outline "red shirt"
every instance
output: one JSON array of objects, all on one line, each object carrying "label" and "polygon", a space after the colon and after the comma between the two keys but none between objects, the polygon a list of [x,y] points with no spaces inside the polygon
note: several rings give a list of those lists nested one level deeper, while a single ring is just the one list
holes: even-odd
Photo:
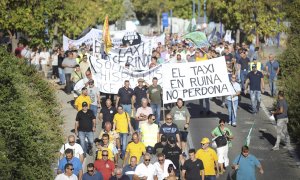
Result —
[{"label": "red shirt", "polygon": [[98,160],[97,159],[94,163],[94,166],[96,170],[102,173],[104,180],[109,180],[109,179],[112,175],[113,170],[114,172],[115,167],[114,162],[110,160],[105,161],[102,159]]}]

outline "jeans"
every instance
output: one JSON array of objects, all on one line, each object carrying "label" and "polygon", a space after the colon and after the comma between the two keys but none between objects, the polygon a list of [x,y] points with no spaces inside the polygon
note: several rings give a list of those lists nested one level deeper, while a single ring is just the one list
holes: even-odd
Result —
[{"label": "jeans", "polygon": [[214,175],[205,175],[205,180],[216,180],[216,176]]},{"label": "jeans", "polygon": [[[80,131],[78,132],[80,143],[81,147],[82,146],[84,153],[87,153],[88,148],[92,149],[93,145],[94,136],[94,132],[90,131],[92,132],[86,132]],[[86,144],[85,138],[89,139],[88,140],[88,144]]]},{"label": "jeans", "polygon": [[238,98],[237,100],[231,101],[232,100],[227,100],[228,114],[229,118],[229,122],[234,123],[232,124],[236,124],[237,106],[238,108]]},{"label": "jeans", "polygon": [[240,75],[241,85],[242,91],[245,90],[245,81],[248,73],[247,69],[246,71],[242,70],[240,70]]},{"label": "jeans", "polygon": [[277,127],[276,125],[277,133],[277,139],[275,145],[275,146],[279,147],[280,141],[281,141],[281,137],[283,137],[285,141],[286,145],[290,146],[290,136],[289,136],[287,128],[288,118],[281,118],[283,119],[278,119],[277,122]]},{"label": "jeans", "polygon": [[125,153],[128,141],[128,133],[119,133],[120,137],[120,141],[122,146],[122,154],[124,158],[125,154]]},{"label": "jeans", "polygon": [[71,93],[72,89],[73,83],[71,80],[71,74],[67,73],[69,74],[65,74],[66,82],[65,90],[67,94],[68,92],[68,94]]},{"label": "jeans", "polygon": [[257,113],[259,111],[261,99],[261,91],[259,90],[260,91],[256,90],[250,90],[250,96],[252,108],[252,113]]},{"label": "jeans", "polygon": [[65,77],[64,69],[60,68],[58,68],[59,77],[60,81],[61,84],[65,84],[65,80],[66,82]]},{"label": "jeans", "polygon": [[[206,113],[210,111],[210,103],[209,98],[206,98],[204,99],[201,99],[199,100],[201,111],[207,112]],[[205,101],[205,107],[203,101],[203,100]]]},{"label": "jeans", "polygon": [[98,106],[96,105],[90,105],[90,111],[91,109],[95,117],[97,117]]},{"label": "jeans", "polygon": [[272,78],[274,79],[269,79],[270,92],[271,96],[276,96],[276,94],[277,86],[276,88],[277,77]]},{"label": "jeans", "polygon": [[154,116],[155,114],[156,119],[155,123],[158,124],[159,124],[159,123],[161,119],[160,120],[161,109],[161,105],[160,104],[156,104],[152,103],[154,104],[151,103],[150,105],[152,109]]},{"label": "jeans", "polygon": [[129,114],[130,117],[131,115],[131,110],[132,112],[131,105],[132,104],[122,104],[120,105],[124,108],[122,109]]}]

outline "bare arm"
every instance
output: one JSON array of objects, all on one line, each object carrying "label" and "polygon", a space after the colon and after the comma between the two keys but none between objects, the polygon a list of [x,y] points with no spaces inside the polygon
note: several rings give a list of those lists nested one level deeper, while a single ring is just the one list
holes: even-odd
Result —
[{"label": "bare arm", "polygon": [[129,156],[129,152],[126,152],[125,155],[123,162],[123,167],[125,167],[127,163],[126,163]]},{"label": "bare arm", "polygon": [[205,174],[204,170],[200,170],[201,175],[201,179],[204,180],[205,178]]},{"label": "bare arm", "polygon": [[78,134],[78,130],[79,124],[77,120],[75,123],[75,132],[76,136]]},{"label": "bare arm", "polygon": [[176,134],[177,144],[180,149],[181,149],[181,144],[180,135],[178,134]]},{"label": "bare arm", "polygon": [[117,95],[115,107],[117,108],[118,106],[120,97],[118,96]]},{"label": "bare arm", "polygon": [[84,158],[83,154],[80,154],[79,157],[81,164],[82,162],[83,164]]},{"label": "bare arm", "polygon": [[182,170],[182,171],[181,175],[183,180],[187,180],[185,178],[186,170]]},{"label": "bare arm", "polygon": [[93,119],[93,132],[97,131],[96,130],[96,119]]},{"label": "bare arm", "polygon": [[263,94],[264,90],[264,78],[261,78],[261,91]]},{"label": "bare arm", "polygon": [[83,171],[81,170],[79,171],[78,180],[82,180]]}]

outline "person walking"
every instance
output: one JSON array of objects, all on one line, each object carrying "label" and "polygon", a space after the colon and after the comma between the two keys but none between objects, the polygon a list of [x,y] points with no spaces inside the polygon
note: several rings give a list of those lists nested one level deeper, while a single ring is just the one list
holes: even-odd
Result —
[{"label": "person walking", "polygon": [[90,106],[92,101],[89,95],[88,96],[88,91],[86,87],[84,87],[80,90],[82,91],[81,95],[77,97],[74,104],[76,109],[79,111],[83,109],[82,105],[84,101],[87,104],[89,109]]},{"label": "person walking", "polygon": [[109,180],[109,179],[113,174],[115,167],[115,166],[114,162],[108,159],[108,152],[107,150],[103,150],[102,153],[102,159],[95,160],[94,165],[95,169],[103,175],[103,179],[105,180]]},{"label": "person walking", "polygon": [[163,135],[168,139],[171,137],[174,137],[175,141],[176,141],[178,146],[181,147],[181,142],[179,129],[175,123],[173,123],[173,119],[171,114],[167,114],[165,119],[166,119],[164,124],[160,126],[159,134],[160,140]]},{"label": "person walking", "polygon": [[102,129],[105,129],[105,123],[107,122],[111,122],[109,123],[113,124],[114,115],[117,113],[117,109],[113,106],[112,107],[112,103],[111,99],[106,99],[105,104],[106,105],[102,107],[99,114],[98,118],[102,124]]},{"label": "person walking", "polygon": [[136,120],[135,123],[135,128],[133,129],[140,131],[141,126],[145,124],[147,124],[148,116],[151,114],[153,114],[153,112],[151,108],[151,107],[148,106],[148,99],[146,98],[142,98],[141,103],[142,104],[141,107],[138,108],[136,112],[135,119]]},{"label": "person walking", "polygon": [[239,102],[238,97],[240,95],[241,89],[240,85],[236,81],[236,75],[233,74],[231,78],[231,84],[233,91],[234,94],[232,95],[227,96],[226,99],[228,109],[228,113],[229,119],[228,124],[234,126],[232,127],[236,127],[237,123],[236,121],[237,117],[237,114],[238,100]]},{"label": "person walking", "polygon": [[90,79],[92,80],[89,80],[88,84],[89,84],[87,88],[88,92],[89,97],[90,95],[91,103],[90,108],[93,112],[96,118],[98,113],[98,109],[99,111],[101,107],[101,101],[100,92],[98,88],[94,86],[94,80]]},{"label": "person walking", "polygon": [[134,156],[133,155],[130,159],[130,164],[126,165],[123,169],[123,174],[127,175],[128,176],[130,180],[133,180],[133,176],[136,168],[137,166],[137,158]]},{"label": "person walking", "polygon": [[124,87],[120,88],[117,95],[116,104],[115,103],[116,108],[117,108],[119,104],[123,107],[124,111],[131,115],[131,112],[134,108],[133,97],[134,93],[132,88],[128,87],[130,86],[129,80],[125,80],[124,83]]},{"label": "person walking", "polygon": [[246,82],[245,87],[245,94],[247,94],[248,85],[250,84],[250,96],[252,108],[252,112],[253,114],[257,114],[259,111],[261,99],[261,93],[264,93],[264,77],[262,73],[263,72],[258,71],[255,63],[252,66],[252,71],[248,73]]},{"label": "person walking", "polygon": [[84,157],[83,150],[80,144],[76,143],[76,141],[74,140],[76,140],[74,135],[70,135],[69,137],[68,135],[68,143],[63,144],[60,150],[60,157],[63,157],[64,154],[66,149],[72,149],[73,151],[74,157],[76,157],[80,159],[81,163],[83,163]]},{"label": "person walking", "polygon": [[218,163],[218,164],[220,168],[220,174],[222,174],[225,172],[224,167],[226,168],[229,164],[228,151],[230,149],[228,148],[232,146],[231,141],[233,139],[233,135],[230,129],[225,126],[225,121],[224,119],[220,119],[219,121],[219,125],[211,132],[212,137],[215,138],[221,136],[225,136],[227,141],[227,144],[223,146],[219,147],[217,147]]},{"label": "person walking", "polygon": [[272,114],[276,117],[277,123],[277,137],[275,145],[272,149],[275,150],[279,150],[279,147],[282,135],[283,135],[285,142],[286,147],[287,149],[291,149],[290,140],[290,138],[287,127],[288,121],[289,120],[288,117],[287,113],[288,111],[288,105],[286,100],[284,96],[284,92],[283,91],[279,91],[278,96],[276,111],[272,111]]},{"label": "person walking", "polygon": [[168,177],[169,173],[168,174],[168,169],[169,165],[170,165],[174,166],[173,162],[170,160],[165,158],[165,155],[163,153],[159,153],[158,155],[157,153],[157,157],[158,161],[153,164],[155,168],[155,175],[157,179],[158,180],[163,180]]},{"label": "person walking", "polygon": [[239,155],[234,159],[232,167],[236,172],[236,180],[255,180],[256,178],[255,173],[256,175],[255,168],[255,167],[259,168],[259,172],[263,175],[264,171],[261,164],[257,158],[254,155],[250,154],[249,153],[249,147],[245,145],[245,146],[242,147],[242,151],[240,155]]},{"label": "person walking", "polygon": [[123,167],[128,164],[128,159],[129,161],[131,157],[134,156],[137,158],[137,162],[139,162],[142,155],[146,153],[146,149],[145,145],[141,142],[139,140],[138,132],[137,134],[136,132],[132,134],[132,142],[130,142],[126,148],[126,153],[123,162]]},{"label": "person walking", "polygon": [[66,149],[65,152],[65,157],[59,161],[58,170],[58,174],[64,173],[68,170],[64,167],[66,167],[66,164],[71,163],[73,166],[72,171],[80,180],[82,177],[83,172],[82,169],[82,164],[78,158],[74,157],[73,150],[71,149]]},{"label": "person walking", "polygon": [[150,163],[151,157],[152,156],[148,153],[145,153],[143,157],[143,162],[139,164],[136,168],[133,176],[133,180],[154,180],[155,178],[155,169],[154,165]]},{"label": "person walking", "polygon": [[[82,106],[83,109],[78,112],[76,117],[75,128],[75,134],[79,136],[80,143],[83,149],[84,153],[89,153],[87,154],[92,155],[93,142],[94,138],[94,133],[96,129],[96,119],[93,113],[89,108],[88,110],[88,105],[85,101],[84,103],[83,101]],[[89,143],[86,143],[85,138],[87,138],[88,142]]]},{"label": "person walking", "polygon": [[[205,180],[215,180],[219,177],[219,173],[218,158],[216,153],[213,149],[209,147],[210,140],[206,137],[204,137],[201,141],[202,148],[197,151],[196,154],[196,158],[202,160],[204,167]],[[217,171],[215,171],[215,166],[216,168]]]},{"label": "person walking", "polygon": [[148,117],[148,122],[142,125],[140,130],[141,130],[140,136],[141,141],[145,146],[147,150],[150,149],[152,151],[147,153],[153,154],[154,152],[154,147],[157,142],[158,142],[159,138],[159,129],[158,125],[154,123],[156,119],[154,115],[152,114],[151,113]]},{"label": "person walking", "polygon": [[74,173],[73,175],[74,167],[73,169],[73,164],[69,163],[67,163],[66,165],[65,163],[64,169],[64,173],[58,174],[55,179],[56,180],[78,180],[78,178]]},{"label": "person walking", "polygon": [[195,149],[190,149],[189,152],[189,159],[185,161],[183,166],[182,169],[182,179],[185,180],[204,180],[205,175],[204,170],[204,166],[202,160],[196,158],[195,153],[196,153]]},{"label": "person walking", "polygon": [[87,172],[83,174],[83,176],[82,180],[104,180],[103,175],[102,176],[101,172],[96,171],[93,163],[89,163],[87,166]]},{"label": "person walking", "polygon": [[135,102],[134,106],[135,108],[136,109],[137,109],[142,106],[141,101],[143,98],[147,98],[147,92],[148,86],[149,86],[147,82],[145,82],[145,80],[141,78],[139,78],[138,81],[138,86],[135,87],[133,93],[133,102]]},{"label": "person walking", "polygon": [[240,57],[237,62],[240,66],[240,74],[241,88],[243,92],[246,89],[244,85],[245,85],[245,82],[247,78],[247,76],[249,69],[249,65],[250,61],[246,54],[246,52],[245,50],[241,51],[240,56]]},{"label": "person walking", "polygon": [[154,115],[155,115],[156,119],[155,123],[158,125],[161,119],[161,109],[162,89],[160,85],[158,85],[158,80],[155,76],[152,80],[152,85],[149,86],[147,93],[147,97],[151,107]]},{"label": "person walking", "polygon": [[270,94],[272,97],[276,95],[277,85],[276,86],[277,82],[278,76],[280,70],[278,61],[274,60],[274,55],[272,54],[269,55],[269,60],[266,64],[266,66],[265,68],[269,82],[270,90]]},{"label": "person walking", "polygon": [[71,92],[73,88],[72,86],[71,75],[77,63],[75,59],[74,57],[73,59],[73,53],[69,51],[67,54],[67,55],[66,59],[65,57],[62,63],[62,67],[64,68],[65,77],[66,81],[66,84],[65,91],[68,95],[72,93]]}]

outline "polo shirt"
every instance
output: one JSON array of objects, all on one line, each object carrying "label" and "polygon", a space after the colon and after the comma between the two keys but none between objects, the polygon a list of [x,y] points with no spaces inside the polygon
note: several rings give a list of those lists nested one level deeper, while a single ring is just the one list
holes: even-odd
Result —
[{"label": "polo shirt", "polygon": [[203,162],[199,159],[197,159],[194,161],[193,161],[190,159],[189,159],[185,161],[183,166],[182,169],[185,170],[186,170],[185,176],[186,180],[200,180],[201,178],[200,174],[200,170],[204,170]]},{"label": "polo shirt", "polygon": [[260,71],[257,71],[255,74],[254,71],[252,71],[247,74],[247,79],[249,79],[250,83],[250,90],[255,91],[260,91],[261,89],[261,81],[264,76],[263,75]]},{"label": "polo shirt", "polygon": [[76,118],[76,122],[77,120],[79,124],[78,131],[89,132],[91,132],[93,128],[93,119],[96,119],[94,115],[92,110],[88,109],[87,112],[83,112],[82,110],[78,112]]},{"label": "polo shirt", "polygon": [[109,160],[105,161],[102,159],[98,160],[97,159],[94,163],[94,166],[96,170],[100,172],[103,176],[104,180],[109,180],[109,179],[112,175],[113,170],[114,172],[115,166],[115,165],[113,161]]},{"label": "polo shirt", "polygon": [[114,117],[113,122],[115,124],[116,132],[121,133],[127,133],[129,132],[128,128],[130,121],[130,117],[127,112],[123,112],[122,114],[116,113]]},{"label": "polo shirt", "polygon": [[129,158],[129,162],[130,162],[130,158],[133,156],[136,156],[137,158],[137,162],[139,162],[143,152],[147,152],[146,151],[145,145],[141,142],[136,143],[132,142],[131,142],[127,145],[126,152],[128,152],[130,156]]},{"label": "polo shirt", "polygon": [[104,179],[101,173],[97,171],[94,171],[96,172],[92,175],[91,175],[87,172],[83,174],[82,180],[104,180]]},{"label": "polo shirt", "polygon": [[126,89],[125,87],[121,87],[123,88],[120,88],[118,92],[118,97],[119,95],[120,99],[119,103],[122,104],[131,104],[131,99],[134,92],[133,93],[133,89],[130,88]]},{"label": "polo shirt", "polygon": [[154,147],[157,142],[157,137],[159,130],[158,125],[154,123],[150,124],[148,123],[146,123],[142,125],[141,126],[142,141],[147,148],[149,146]]},{"label": "polo shirt", "polygon": [[70,176],[68,176],[63,173],[64,174],[60,174],[56,176],[55,180],[78,180],[77,176],[73,174],[69,177]]},{"label": "polo shirt", "polygon": [[65,156],[64,158],[59,161],[59,164],[58,169],[62,171],[63,173],[65,172],[64,168],[67,163],[69,163],[73,164],[73,169],[74,167],[73,175],[74,173],[77,177],[80,171],[81,169],[82,171],[82,164],[78,158],[74,157],[69,161],[68,162]]},{"label": "polo shirt", "polygon": [[208,147],[208,149],[206,151],[202,149],[199,149],[196,153],[196,158],[202,160],[204,167],[205,176],[206,175],[216,175],[215,168],[215,161],[218,161],[218,158],[216,153],[212,148]]},{"label": "polo shirt", "polygon": [[[174,167],[175,166],[171,160],[167,159],[165,159],[163,167],[163,169],[161,169],[160,164],[159,162],[156,162],[153,164],[155,168],[155,174],[158,178],[158,180],[165,180],[163,179],[169,176],[168,169],[168,168],[171,163]],[[175,168],[176,170],[176,167]]]},{"label": "polo shirt", "polygon": [[241,71],[248,71],[249,69],[248,63],[250,62],[249,58],[246,57],[245,59],[241,58],[239,59],[238,64],[242,65],[241,66]]},{"label": "polo shirt", "polygon": [[128,176],[130,180],[134,179],[133,178],[134,173],[137,166],[133,167],[129,166],[131,165],[130,164],[126,165],[123,169],[123,174],[127,175]]},{"label": "polo shirt", "polygon": [[142,98],[147,98],[147,87],[145,86],[141,86],[143,87],[136,86],[134,89],[134,91],[133,96],[134,94],[136,98],[135,107],[137,108],[141,107],[141,102]]},{"label": "polo shirt", "polygon": [[106,106],[105,106],[101,109],[100,113],[102,113],[103,117],[102,128],[104,128],[105,122],[109,121],[110,122],[112,123],[113,121],[114,116],[117,112],[116,108],[112,106],[109,108]]},{"label": "polo shirt", "polygon": [[75,101],[75,106],[76,106],[78,107],[78,111],[82,110],[82,103],[85,102],[89,105],[88,106],[89,109],[92,102],[90,96],[86,96],[82,94],[80,96],[79,95]]},{"label": "polo shirt", "polygon": [[239,168],[237,172],[237,179],[250,180],[254,180],[256,179],[255,175],[255,171],[256,167],[260,166],[261,165],[258,159],[254,156],[250,154],[246,157],[242,156],[244,155],[239,155],[234,159],[233,164],[239,164]]},{"label": "polo shirt", "polygon": [[138,165],[135,170],[135,175],[139,176],[137,177],[142,177],[146,176],[147,178],[147,180],[154,180],[155,170],[155,169],[154,165],[150,163],[147,167],[144,163],[142,163]]},{"label": "polo shirt", "polygon": [[268,68],[268,73],[270,74],[269,77],[271,79],[273,79],[277,76],[276,73],[279,67],[279,63],[275,60],[273,62],[269,61],[266,63],[266,65]]},{"label": "polo shirt", "polygon": [[102,150],[98,149],[98,151],[96,153],[96,159],[102,159],[102,152],[103,150],[107,150],[108,152],[108,159],[112,161],[114,161],[114,155],[118,153],[118,151],[115,146],[114,144],[110,143],[109,143],[108,147],[102,147]]}]

